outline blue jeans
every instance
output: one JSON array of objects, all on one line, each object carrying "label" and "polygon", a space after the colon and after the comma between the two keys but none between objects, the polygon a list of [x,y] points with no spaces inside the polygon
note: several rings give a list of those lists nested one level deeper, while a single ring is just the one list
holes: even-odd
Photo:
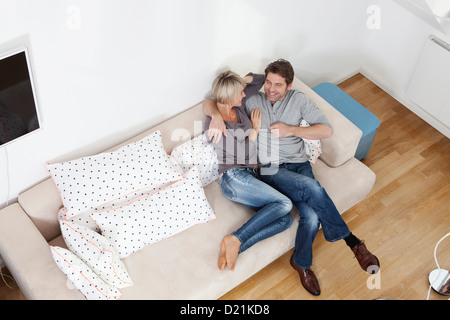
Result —
[{"label": "blue jeans", "polygon": [[259,241],[268,238],[285,230],[290,227],[293,221],[290,212],[293,206],[291,200],[287,197],[257,178],[257,170],[250,168],[235,168],[224,172],[220,182],[221,187],[224,194],[230,200],[243,204],[257,212],[249,220],[232,234],[238,238],[241,243],[239,253],[244,251]]},{"label": "blue jeans", "polygon": [[[272,166],[270,170],[271,174],[265,175],[261,174],[260,179],[273,187],[290,198],[299,211],[300,220],[296,236],[293,258],[294,263],[299,267],[305,269],[309,268],[312,263],[312,245],[321,224],[323,231],[326,240],[332,242],[342,239],[350,235],[350,231],[330,198],[324,189],[314,177],[311,166],[309,162],[303,163],[288,163]],[[268,168],[272,165],[268,165],[264,168]]]}]

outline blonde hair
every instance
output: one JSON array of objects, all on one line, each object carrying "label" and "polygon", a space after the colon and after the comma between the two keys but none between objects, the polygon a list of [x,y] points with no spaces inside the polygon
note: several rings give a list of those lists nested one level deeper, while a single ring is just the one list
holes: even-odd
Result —
[{"label": "blonde hair", "polygon": [[233,104],[237,96],[242,89],[242,85],[246,86],[244,81],[237,73],[230,71],[225,71],[218,75],[216,79],[213,81],[212,88],[213,93],[218,103],[229,104]]}]

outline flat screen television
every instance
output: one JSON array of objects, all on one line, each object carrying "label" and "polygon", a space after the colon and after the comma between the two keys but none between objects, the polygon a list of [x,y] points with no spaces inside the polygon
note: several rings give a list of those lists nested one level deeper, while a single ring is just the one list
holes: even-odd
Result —
[{"label": "flat screen television", "polygon": [[27,48],[21,48],[11,52],[0,55],[0,147],[39,129],[40,127],[39,115],[28,53]]}]

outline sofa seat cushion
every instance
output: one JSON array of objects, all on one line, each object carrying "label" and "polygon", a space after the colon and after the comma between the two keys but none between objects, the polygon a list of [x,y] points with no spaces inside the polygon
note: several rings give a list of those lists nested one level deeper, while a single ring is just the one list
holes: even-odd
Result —
[{"label": "sofa seat cushion", "polygon": [[355,158],[353,158],[337,168],[329,167],[319,159],[316,164],[312,166],[313,172],[316,178],[326,190],[338,210],[341,214],[362,200],[368,195],[374,184],[376,179],[375,173],[362,163]]}]

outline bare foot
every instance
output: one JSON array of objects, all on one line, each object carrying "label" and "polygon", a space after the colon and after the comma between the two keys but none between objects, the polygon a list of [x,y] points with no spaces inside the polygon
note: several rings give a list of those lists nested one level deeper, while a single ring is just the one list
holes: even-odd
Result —
[{"label": "bare foot", "polygon": [[219,260],[218,258],[218,266],[220,270],[224,270],[224,269],[226,265],[226,249],[225,244],[223,239],[220,246]]},{"label": "bare foot", "polygon": [[231,234],[225,236],[222,241],[220,246],[220,250],[218,262],[218,266],[221,271],[227,266],[232,271],[234,270],[238,255],[241,244],[237,237]]}]

